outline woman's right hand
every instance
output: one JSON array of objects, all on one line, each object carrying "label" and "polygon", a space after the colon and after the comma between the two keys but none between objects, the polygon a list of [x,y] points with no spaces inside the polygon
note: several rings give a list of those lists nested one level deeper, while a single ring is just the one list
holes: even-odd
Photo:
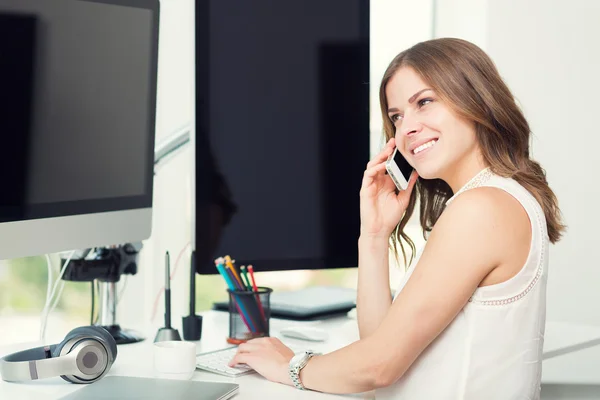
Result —
[{"label": "woman's right hand", "polygon": [[396,188],[390,176],[386,174],[385,163],[394,150],[395,146],[394,137],[387,142],[384,149],[372,160],[368,163],[363,178],[360,194],[361,237],[380,238],[388,239],[402,217],[408,205],[411,194],[418,175],[415,170],[411,175],[407,189],[396,194]]}]

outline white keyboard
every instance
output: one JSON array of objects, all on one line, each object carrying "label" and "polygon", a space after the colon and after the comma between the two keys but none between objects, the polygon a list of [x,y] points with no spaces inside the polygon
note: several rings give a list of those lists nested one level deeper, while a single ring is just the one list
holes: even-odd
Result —
[{"label": "white keyboard", "polygon": [[[236,346],[205,353],[198,354],[196,358],[196,368],[231,377],[236,377],[255,372],[253,369],[243,364],[239,364],[234,368],[227,366],[237,352],[237,346]],[[295,352],[302,351],[301,347],[287,345]]]},{"label": "white keyboard", "polygon": [[228,366],[229,363],[237,352],[237,346],[232,347],[196,355],[196,364],[197,368],[230,377],[235,377],[255,372],[255,371],[246,365],[240,364],[233,368]]}]

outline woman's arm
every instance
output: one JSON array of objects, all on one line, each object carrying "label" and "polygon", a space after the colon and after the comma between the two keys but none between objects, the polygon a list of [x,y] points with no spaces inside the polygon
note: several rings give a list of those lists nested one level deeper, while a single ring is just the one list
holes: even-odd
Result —
[{"label": "woman's arm", "polygon": [[430,236],[426,247],[411,277],[374,334],[365,339],[331,353],[311,359],[299,376],[307,388],[319,391],[335,393],[349,393],[362,392],[390,385],[402,376],[426,347],[442,332],[464,306],[483,278],[501,262],[505,242],[504,235],[510,228],[511,221],[501,215],[496,189],[482,188],[463,193],[444,213],[437,223]]},{"label": "woman's arm", "polygon": [[389,237],[403,215],[409,202],[412,191],[418,177],[416,170],[412,173],[407,189],[397,194],[395,184],[386,172],[385,162],[391,155],[395,147],[395,141],[392,137],[381,152],[368,163],[363,178],[360,194],[360,204],[361,232],[358,244],[359,248],[357,306],[358,322],[360,337],[365,338],[371,335],[377,328],[389,310],[392,301],[389,284]]},{"label": "woman's arm", "polygon": [[358,275],[357,306],[357,313],[360,338],[362,339],[366,338],[376,331],[390,309],[392,301],[389,285],[389,247],[387,238],[367,237],[361,235],[358,245],[359,258]]},{"label": "woman's arm", "polygon": [[[501,263],[505,255],[510,233],[514,233],[514,221],[506,215],[500,203],[499,188],[477,188],[463,193],[445,210],[432,231],[422,255],[410,278],[385,317],[373,334],[339,350],[320,356],[314,356],[301,371],[300,378],[305,387],[313,390],[332,393],[354,393],[363,392],[390,385],[402,376],[427,346],[440,334],[462,309],[485,276]],[[293,353],[276,339],[268,338],[241,345],[231,364],[246,363],[268,379],[292,385],[287,373],[288,365]]]}]

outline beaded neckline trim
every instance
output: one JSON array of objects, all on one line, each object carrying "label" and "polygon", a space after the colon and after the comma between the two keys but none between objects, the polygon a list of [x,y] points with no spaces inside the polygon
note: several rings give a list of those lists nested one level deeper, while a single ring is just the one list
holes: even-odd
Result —
[{"label": "beaded neckline trim", "polygon": [[470,189],[478,187],[482,185],[490,179],[493,175],[493,174],[489,167],[486,167],[469,180],[464,186],[460,189],[451,197],[446,201],[446,205],[449,205],[457,196],[466,191]]}]

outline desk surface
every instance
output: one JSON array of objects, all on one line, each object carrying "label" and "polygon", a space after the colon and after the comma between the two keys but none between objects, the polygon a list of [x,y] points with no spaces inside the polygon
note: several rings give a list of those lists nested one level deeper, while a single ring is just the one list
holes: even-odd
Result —
[{"label": "desk surface", "polygon": [[[594,346],[600,342],[600,327],[588,327],[569,324],[548,322],[546,330],[545,351],[551,357],[544,361],[542,383],[570,384],[575,383],[600,384],[600,346]],[[350,396],[332,395],[308,391],[304,392],[288,386],[269,382],[257,374],[253,374],[232,378],[197,370],[192,379],[200,381],[214,381],[235,382],[240,384],[240,393],[233,399],[248,400],[269,398],[302,399],[364,399],[374,398],[373,392]],[[358,339],[358,331],[355,318],[341,317],[330,320],[307,322],[272,320],[271,329],[273,336],[279,336],[279,329],[294,324],[304,324],[317,325],[328,330],[331,339],[322,343],[311,343],[282,337],[283,342],[324,352],[330,351],[348,344]],[[41,397],[45,400],[57,399],[83,387],[67,383],[58,377],[45,380],[26,383],[8,383],[0,380],[0,399],[37,399]],[[153,377],[152,333],[145,342],[119,346],[118,358],[108,374],[124,376]],[[197,342],[198,353],[229,347],[225,340],[228,321],[226,313],[210,311],[204,314],[202,341]],[[0,357],[15,351],[41,345],[34,343],[0,347]],[[578,346],[588,348],[581,350],[571,351]]]},{"label": "desk surface", "polygon": [[[272,319],[271,324],[272,336],[280,337],[283,342],[323,352],[328,352],[348,344],[358,339],[358,333],[355,319],[340,317],[331,320],[304,322],[300,322]],[[291,399],[364,399],[374,398],[372,393],[349,396],[332,395],[315,392],[298,390],[290,386],[269,382],[256,373],[235,378],[231,378],[199,370],[196,371],[192,379],[200,381],[213,381],[234,382],[240,384],[240,391],[233,399],[246,400],[272,398]],[[144,342],[119,346],[117,359],[108,375],[147,377],[154,377],[152,343],[155,332],[152,332]],[[8,383],[0,380],[0,399],[39,399],[50,400],[57,399],[81,388],[83,386],[70,384],[59,378],[52,378],[28,383]],[[232,346],[225,341],[228,330],[228,314],[223,312],[210,311],[203,314],[203,326],[202,339],[197,344],[198,353],[215,350]],[[327,342],[313,343],[279,336],[279,329],[295,324],[316,325],[328,330],[330,338]],[[27,343],[0,348],[0,357],[15,351],[41,345],[37,343]]]}]

